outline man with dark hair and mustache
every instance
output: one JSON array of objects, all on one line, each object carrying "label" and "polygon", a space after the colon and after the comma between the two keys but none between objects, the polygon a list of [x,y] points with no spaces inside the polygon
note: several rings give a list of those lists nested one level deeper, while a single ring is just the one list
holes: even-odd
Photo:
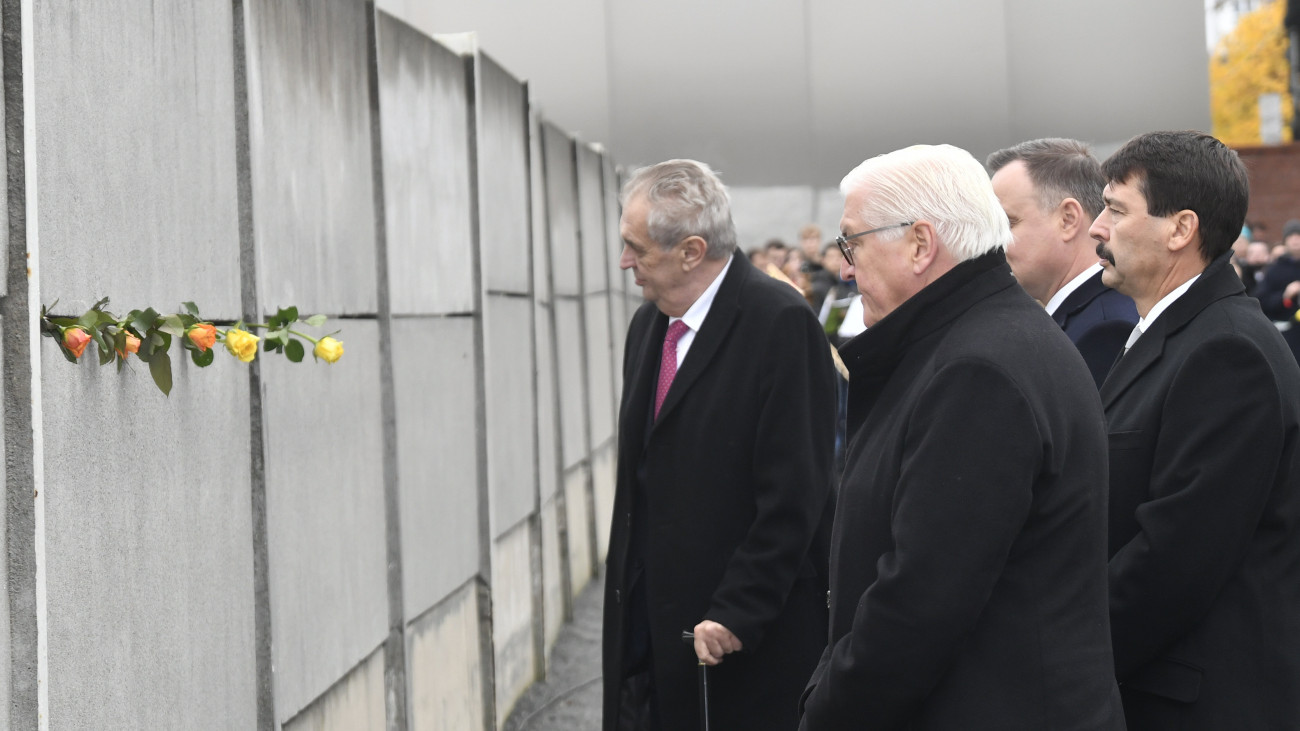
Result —
[{"label": "man with dark hair and mustache", "polygon": [[1245,290],[1230,263],[1231,245],[1240,233],[1248,202],[1247,173],[1237,154],[1213,137],[1197,132],[1156,132],[1133,138],[1103,164],[1105,207],[1091,227],[1106,284],[1133,298],[1140,319],[1100,392],[1109,431],[1109,572],[1111,627],[1115,664],[1129,729],[1241,730],[1300,729],[1300,426],[1300,369],[1283,339]]}]

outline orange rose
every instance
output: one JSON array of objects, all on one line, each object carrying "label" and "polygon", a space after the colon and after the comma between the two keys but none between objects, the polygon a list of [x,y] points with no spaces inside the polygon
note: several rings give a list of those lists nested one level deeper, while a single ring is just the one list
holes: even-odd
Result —
[{"label": "orange rose", "polygon": [[187,336],[200,352],[205,352],[214,346],[216,341],[216,329],[214,325],[207,323],[199,323],[189,328],[186,332]]},{"label": "orange rose", "polygon": [[124,350],[117,350],[119,357],[125,359],[129,353],[137,353],[141,344],[141,340],[132,333],[128,332],[126,334]]},{"label": "orange rose", "polygon": [[90,335],[83,329],[79,327],[69,327],[63,331],[63,342],[65,347],[72,353],[74,357],[79,359],[82,355],[87,345],[92,339]]}]

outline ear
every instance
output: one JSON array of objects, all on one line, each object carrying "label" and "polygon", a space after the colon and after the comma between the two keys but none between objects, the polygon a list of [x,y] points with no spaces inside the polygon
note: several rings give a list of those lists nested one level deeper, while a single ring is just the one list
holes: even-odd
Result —
[{"label": "ear", "polygon": [[1081,205],[1075,198],[1066,197],[1058,206],[1056,211],[1058,228],[1063,241],[1072,241],[1078,233],[1080,226],[1087,228],[1091,225],[1091,221],[1084,212]]},{"label": "ear", "polygon": [[699,236],[692,235],[683,240],[676,250],[676,254],[680,259],[682,271],[690,271],[701,264],[705,259],[707,251],[707,242]]},{"label": "ear", "polygon": [[935,229],[929,221],[918,221],[908,228],[912,239],[908,252],[914,274],[920,275],[925,273],[938,257],[940,248]]},{"label": "ear", "polygon": [[1190,245],[1194,246],[1197,251],[1197,256],[1200,256],[1198,243],[1200,239],[1199,216],[1193,211],[1184,209],[1175,213],[1167,219],[1171,222],[1172,230],[1166,247],[1172,252],[1178,252]]}]

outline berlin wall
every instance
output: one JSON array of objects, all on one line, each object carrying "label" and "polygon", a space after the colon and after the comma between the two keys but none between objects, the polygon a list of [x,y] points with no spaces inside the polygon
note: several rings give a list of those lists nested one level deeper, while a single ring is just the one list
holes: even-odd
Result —
[{"label": "berlin wall", "polygon": [[[470,35],[430,37],[361,0],[242,0],[184,3],[0,0],[6,157],[0,322],[4,443],[0,634],[2,727],[16,729],[497,729],[529,683],[544,677],[551,647],[579,592],[604,562],[614,485],[615,435],[624,330],[640,296],[618,264],[618,169],[606,153],[547,121],[544,100],[530,98],[525,69],[505,69]],[[191,300],[218,326],[262,321],[285,305],[328,316],[347,352],[336,364],[296,362],[265,352],[248,365],[222,352],[203,370],[172,348],[173,391],[164,397],[139,359],[123,370],[98,365],[92,348],[74,365],[36,328],[42,305],[58,316],[77,316],[104,296],[115,314],[146,306],[170,313]]]}]

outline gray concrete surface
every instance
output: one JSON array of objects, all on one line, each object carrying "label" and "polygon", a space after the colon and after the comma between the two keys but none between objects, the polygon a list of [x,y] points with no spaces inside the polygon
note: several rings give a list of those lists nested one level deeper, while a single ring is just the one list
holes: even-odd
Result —
[{"label": "gray concrete surface", "polygon": [[404,615],[408,622],[428,610],[470,579],[479,569],[479,479],[475,392],[475,381],[482,369],[473,352],[473,319],[464,317],[401,318],[394,322],[394,386],[396,394],[398,481],[401,497],[401,532],[403,553]]},{"label": "gray concrete surface", "polygon": [[465,59],[389,15],[378,14],[379,89],[389,273],[389,295],[393,314],[465,313],[475,310],[471,217],[470,137]]},{"label": "gray concrete surface", "polygon": [[75,366],[64,362],[52,340],[38,341],[45,364],[41,387],[45,463],[44,506],[50,729],[253,728],[255,724],[252,558],[250,536],[248,392],[246,366],[225,354],[202,372],[173,353],[174,388],[169,399],[157,391],[141,362],[119,373],[112,367],[98,367],[92,354]]},{"label": "gray concrete surface", "polygon": [[342,335],[347,355],[332,366],[310,361],[296,364],[262,354],[265,395],[267,515],[276,709],[280,722],[294,716],[383,644],[387,631],[386,538],[380,422],[378,328],[373,320],[348,320]]},{"label": "gray concrete surface", "polygon": [[550,655],[547,677],[527,688],[505,721],[503,731],[594,731],[600,728],[601,700],[601,663],[600,652],[603,597],[603,576],[594,578],[574,601],[574,621],[562,629]]},{"label": "gray concrete surface", "polygon": [[174,311],[184,299],[197,302],[208,317],[236,318],[239,313],[239,243],[237,226],[231,5],[225,4],[70,3],[50,2],[34,5],[35,110],[40,132],[26,141],[37,153],[36,195],[39,206],[41,292],[47,305],[58,299],[57,312],[79,314],[101,297],[111,295],[114,313],[152,306],[160,311]]},{"label": "gray concrete surface", "polygon": [[294,303],[303,311],[333,314],[373,314],[377,311],[375,227],[365,4],[354,0],[291,0],[283,2],[256,2],[247,4],[250,137],[254,220],[261,304],[270,309]]}]

